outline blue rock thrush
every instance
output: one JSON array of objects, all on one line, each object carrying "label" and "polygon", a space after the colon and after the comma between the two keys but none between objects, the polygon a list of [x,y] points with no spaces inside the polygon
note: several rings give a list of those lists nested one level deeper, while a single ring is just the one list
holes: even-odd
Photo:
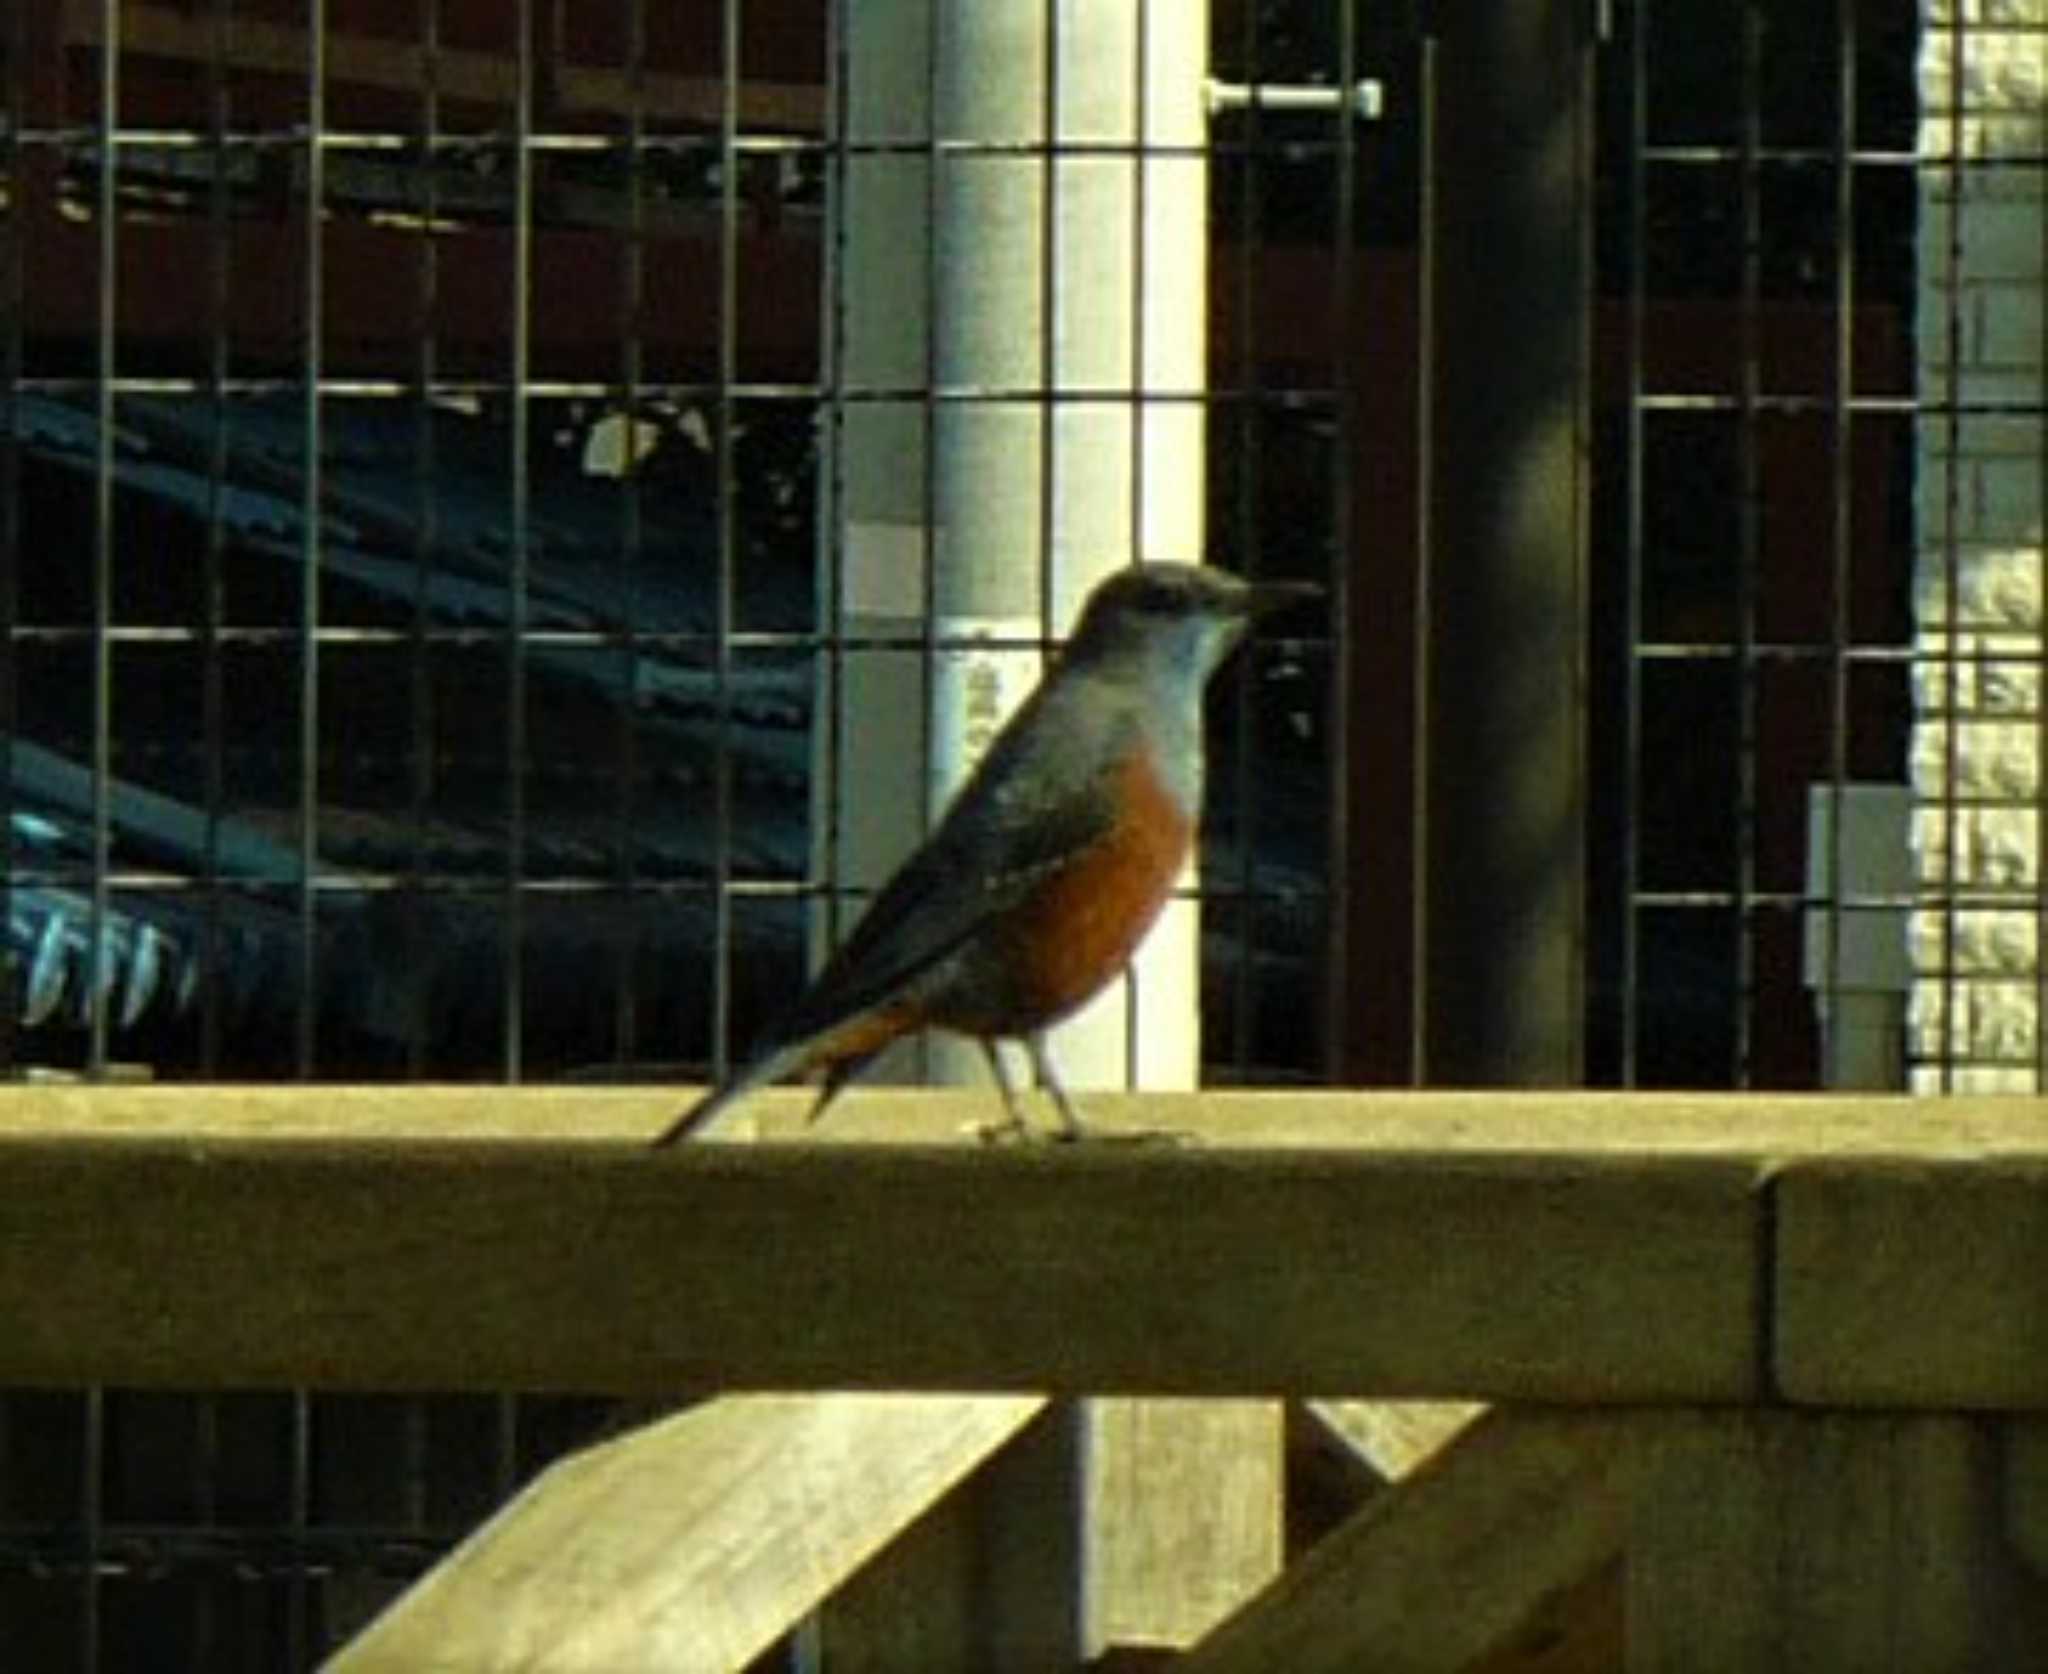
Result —
[{"label": "blue rock thrush", "polygon": [[699,1129],[733,1101],[784,1076],[823,1071],[814,1120],[867,1061],[901,1036],[932,1027],[977,1039],[987,1054],[1014,1131],[1026,1128],[996,1041],[1021,1038],[1061,1117],[1060,1138],[1080,1138],[1085,1130],[1045,1048],[1045,1031],[1078,1009],[1122,970],[1167,900],[1190,848],[1203,796],[1202,702],[1206,684],[1258,615],[1317,593],[1301,583],[1250,583],[1212,568],[1154,562],[1124,568],[1096,587],[1052,672],[1005,726],[931,834],[880,890],[866,914],[743,1069],[688,1108],[655,1142],[669,1144]]}]

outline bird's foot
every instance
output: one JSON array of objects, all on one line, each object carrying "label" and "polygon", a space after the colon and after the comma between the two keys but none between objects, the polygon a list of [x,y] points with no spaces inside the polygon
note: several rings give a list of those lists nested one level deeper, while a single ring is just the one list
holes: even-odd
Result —
[{"label": "bird's foot", "polygon": [[1011,1116],[999,1121],[975,1124],[968,1130],[984,1144],[1103,1145],[1147,1145],[1176,1146],[1195,1142],[1195,1136],[1183,1130],[1156,1128],[1129,1128],[1107,1129],[1092,1125],[1072,1124],[1050,1129],[1035,1128],[1018,1117]]},{"label": "bird's foot", "polygon": [[1196,1136],[1185,1130],[1152,1127],[1107,1129],[1090,1125],[1055,1131],[1047,1137],[1057,1142],[1098,1145],[1133,1145],[1178,1146],[1196,1143]]}]

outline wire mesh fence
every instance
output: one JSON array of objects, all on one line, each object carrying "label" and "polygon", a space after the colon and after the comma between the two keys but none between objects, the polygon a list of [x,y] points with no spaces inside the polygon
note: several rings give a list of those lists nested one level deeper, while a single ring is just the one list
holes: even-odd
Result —
[{"label": "wire mesh fence", "polygon": [[[946,669],[945,562],[977,490],[949,500],[945,439],[1012,408],[1039,469],[1030,495],[990,512],[1026,583],[1003,628],[1031,662],[1066,623],[1069,508],[1092,451],[1119,454],[1121,556],[1176,527],[1239,571],[1322,581],[1329,606],[1256,643],[1217,692],[1196,928],[1203,1074],[1220,1082],[1427,1079],[1446,992],[1429,969],[1459,889],[1443,828],[1492,805],[1432,727],[1447,688],[1497,679],[1497,646],[1444,642],[1470,578],[1442,559],[1447,513],[1508,495],[1526,458],[1446,447],[1440,371],[1460,350],[1451,308],[1535,282],[1458,220],[1457,31],[1426,8],[1273,0],[1124,7],[1131,132],[1076,133],[1060,114],[1088,84],[1087,8],[1029,8],[995,82],[1030,84],[1024,135],[952,131],[951,8],[915,14],[898,132],[850,4],[733,0],[705,7],[31,0],[0,22],[0,852],[7,916],[0,1054],[14,1075],[298,1080],[699,1076],[732,1060],[871,888],[848,848],[877,723],[839,700],[874,651],[906,656],[912,721],[883,750],[925,754]],[[1642,0],[1569,20],[1589,68],[1555,134],[1587,136],[1563,225],[1590,255],[1555,343],[1578,402],[1568,696],[1575,767],[1564,1058],[1592,1083],[1718,1087],[2037,1084],[2044,205],[2040,23],[1906,3],[1728,7]],[[0,1404],[0,1629],[50,1668],[304,1667],[544,1460],[609,1421],[600,1403],[89,1391],[11,1393]],[[1035,206],[1016,228],[1032,314],[1012,384],[949,363],[948,196],[999,174]],[[1186,162],[1200,172],[1193,386],[1149,370],[1170,331],[1154,234]],[[914,182],[898,308],[859,291],[876,239],[848,210],[898,161]],[[1195,30],[1204,137],[1169,141],[1144,65]],[[1129,322],[1125,372],[1088,383],[1060,359],[1106,315]],[[1062,210],[1120,167],[1133,194],[1101,250]],[[1148,496],[1186,412],[1199,470],[1171,515]],[[886,550],[911,607],[880,626],[856,584]]]},{"label": "wire mesh fence", "polygon": [[[1636,9],[1604,92],[1612,209],[1600,225],[1605,371],[1615,399],[1603,411],[1603,492],[1593,556],[1595,644],[1608,700],[1594,702],[1596,746],[1613,768],[1595,851],[1621,881],[1596,932],[1612,1006],[1601,1037],[1619,1079],[1655,1084],[1798,1086],[1828,1080],[1818,992],[1889,988],[1888,1008],[1903,1005],[1904,829],[1873,835],[1894,803],[1862,800],[1857,787],[1904,783],[1913,562],[1914,230],[1919,185],[1913,69],[1918,21],[1909,8],[1749,9],[1734,19],[1663,5]],[[1837,890],[1847,851],[1897,843],[1898,868]],[[1897,1060],[1899,1011],[1890,1010],[1874,1056]]]}]

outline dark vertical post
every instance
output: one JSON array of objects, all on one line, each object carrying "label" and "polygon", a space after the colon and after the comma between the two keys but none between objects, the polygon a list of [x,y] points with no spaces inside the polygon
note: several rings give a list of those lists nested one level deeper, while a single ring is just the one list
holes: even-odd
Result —
[{"label": "dark vertical post", "polygon": [[1423,1079],[1435,1084],[1558,1084],[1579,1078],[1583,997],[1584,667],[1590,260],[1591,0],[1496,0],[1436,8],[1432,175],[1427,197],[1432,345],[1424,702]]}]

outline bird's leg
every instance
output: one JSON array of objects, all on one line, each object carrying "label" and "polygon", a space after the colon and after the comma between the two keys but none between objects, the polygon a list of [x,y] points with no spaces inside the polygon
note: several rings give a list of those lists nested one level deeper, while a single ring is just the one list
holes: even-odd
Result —
[{"label": "bird's leg", "polygon": [[1035,1032],[1023,1037],[1036,1075],[1054,1104],[1061,1125],[1047,1133],[1036,1134],[1025,1118],[1014,1082],[996,1044],[991,1039],[981,1042],[1007,1111],[1004,1122],[982,1125],[974,1131],[986,1143],[1041,1137],[1053,1143],[1074,1143],[1083,1141],[1140,1143],[1177,1142],[1187,1137],[1172,1130],[1154,1129],[1107,1131],[1084,1122],[1061,1078],[1042,1034]]},{"label": "bird's leg", "polygon": [[1048,1092],[1061,1119],[1062,1129],[1052,1137],[1061,1141],[1072,1142],[1086,1137],[1089,1131],[1080,1118],[1072,1100],[1058,1074],[1042,1032],[1035,1031],[1026,1036],[1026,1044],[1036,1075]]},{"label": "bird's leg", "polygon": [[1006,1110],[1006,1116],[1003,1122],[979,1125],[974,1131],[984,1143],[994,1143],[1009,1139],[1022,1139],[1028,1135],[1029,1129],[1024,1119],[1013,1082],[998,1046],[994,1040],[984,1038],[981,1043]]},{"label": "bird's leg", "polygon": [[1083,1122],[1074,1103],[1059,1076],[1043,1035],[1035,1032],[1025,1039],[1037,1075],[1049,1093],[1061,1118],[1062,1127],[1049,1137],[1059,1142],[1183,1143],[1189,1136],[1176,1130],[1160,1128],[1144,1128],[1110,1131]]}]

